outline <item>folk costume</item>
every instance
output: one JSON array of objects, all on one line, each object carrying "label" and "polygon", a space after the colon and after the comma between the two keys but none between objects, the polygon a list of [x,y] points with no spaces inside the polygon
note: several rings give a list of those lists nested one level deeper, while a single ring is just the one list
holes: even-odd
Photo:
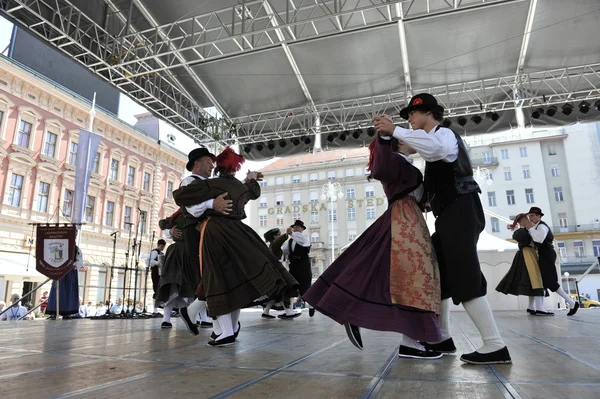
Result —
[{"label": "folk costume", "polygon": [[[310,237],[303,231],[307,228],[301,220],[296,220],[290,228],[294,230],[282,247],[282,251],[289,263],[289,273],[299,282],[299,292],[302,300],[304,300],[303,295],[310,287],[312,283],[312,268],[309,254],[311,246]],[[309,304],[309,316],[313,318],[315,311],[313,307]],[[280,315],[279,318],[288,318],[291,314],[288,310],[285,315]],[[296,230],[297,227],[301,231]]]},{"label": "folk costume", "polygon": [[[83,257],[78,245],[75,248],[75,267],[62,278],[59,281],[59,314],[64,317],[70,318],[74,315],[78,314],[80,302],[79,303],[78,271],[83,265]],[[53,281],[48,299],[46,310],[46,313],[50,315],[50,318],[54,318],[56,314],[57,299],[56,292],[56,281]]]},{"label": "folk costume", "polygon": [[154,303],[153,314],[158,316],[158,303],[157,296],[159,287],[160,279],[160,266],[161,268],[159,257],[163,255],[163,251],[159,248],[161,245],[166,245],[165,241],[161,239],[157,243],[159,247],[153,249],[146,260],[146,265],[150,268]]},{"label": "folk costume", "polygon": [[209,316],[216,318],[222,332],[219,338],[210,342],[209,345],[220,346],[234,343],[239,327],[238,319],[240,308],[256,305],[258,301],[284,294],[288,296],[296,296],[298,284],[254,231],[241,221],[247,217],[244,208],[248,201],[257,199],[260,195],[260,186],[255,179],[243,183],[234,177],[234,173],[240,169],[244,159],[228,147],[225,151],[216,158],[215,173],[219,174],[218,178],[196,181],[174,192],[176,203],[186,206],[226,193],[232,201],[233,210],[227,215],[219,214],[208,209],[204,214],[206,218],[198,227],[200,231],[199,257],[202,282],[195,293],[206,298]]},{"label": "folk costume", "polygon": [[[461,356],[462,361],[474,364],[511,363],[510,356],[497,328],[490,306],[485,297],[487,284],[482,272],[477,254],[477,244],[479,237],[485,226],[485,219],[479,195],[481,191],[473,176],[473,170],[467,150],[461,137],[450,129],[439,125],[427,131],[421,129],[413,130],[395,126],[393,137],[415,149],[426,162],[424,184],[430,206],[436,219],[435,230],[432,239],[439,263],[442,300],[440,319],[440,325],[443,341],[435,343],[427,343],[425,348],[442,353],[454,353],[456,349],[449,332],[450,297],[455,304],[462,304],[482,336],[484,345],[475,352]],[[419,112],[418,118],[427,118],[427,123],[430,127],[432,119],[441,120],[444,110],[433,96],[426,92],[413,97],[408,106],[401,110],[400,115],[403,119],[409,119],[413,112]]]},{"label": "folk costume", "polygon": [[422,174],[412,163],[409,157],[397,151],[398,141],[376,138],[369,147],[371,153],[368,168],[371,172],[371,176],[381,182],[389,204],[388,209],[331,264],[306,293],[303,297],[320,312],[345,325],[349,337],[353,344],[362,350],[362,341],[358,327],[382,331],[392,331],[405,335],[399,356],[425,358],[440,358],[441,354],[426,351],[416,340],[437,341],[441,339],[437,315],[440,311],[440,278],[438,264],[427,226],[418,203],[422,194]]}]

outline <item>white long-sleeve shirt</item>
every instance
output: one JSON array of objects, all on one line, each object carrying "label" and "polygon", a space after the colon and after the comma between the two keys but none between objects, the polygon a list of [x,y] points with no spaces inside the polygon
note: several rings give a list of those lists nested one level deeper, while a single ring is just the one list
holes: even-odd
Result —
[{"label": "white long-sleeve shirt", "polygon": [[397,126],[393,133],[393,137],[409,145],[417,151],[425,161],[432,162],[442,160],[445,162],[455,162],[458,156],[458,143],[453,131],[443,126],[436,131],[437,126],[433,128],[429,133],[421,129],[417,130],[406,129]]},{"label": "white long-sleeve shirt", "polygon": [[[214,199],[210,199],[199,204],[186,207],[186,210],[193,216],[198,218],[208,209],[213,209],[213,205]],[[202,180],[207,180],[202,176],[192,174],[181,181],[180,187],[186,186],[190,184],[195,180],[194,176]]]},{"label": "white long-sleeve shirt", "polygon": [[545,240],[547,235],[549,231],[548,227],[543,224],[539,223],[528,229],[528,230],[534,242],[541,243]]},{"label": "white long-sleeve shirt", "polygon": [[290,256],[290,249],[289,240],[292,240],[292,253],[296,245],[304,247],[310,247],[311,245],[310,241],[310,237],[306,234],[302,232],[293,232],[286,242],[282,245],[282,250],[285,256]]}]

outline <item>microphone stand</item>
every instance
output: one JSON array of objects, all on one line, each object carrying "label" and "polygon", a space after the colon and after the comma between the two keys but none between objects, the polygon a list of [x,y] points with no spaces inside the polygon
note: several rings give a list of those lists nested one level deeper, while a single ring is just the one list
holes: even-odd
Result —
[{"label": "microphone stand", "polygon": [[[128,227],[129,233],[127,249],[125,255],[125,262],[124,281],[123,294],[124,294],[122,311],[121,312],[121,317],[126,317],[129,313],[129,309],[125,310],[127,306],[127,299],[130,293],[130,284],[128,288],[127,285],[127,275],[129,258],[131,242],[131,227],[133,223],[125,222]],[[127,288],[127,295],[125,294]],[[131,270],[130,273],[131,275]]]},{"label": "microphone stand", "polygon": [[111,306],[111,300],[112,282],[114,274],[114,269],[116,258],[116,246],[118,231],[116,231],[112,233],[111,234],[113,242],[112,263],[111,262],[110,274],[108,292],[108,298],[106,302],[106,306],[107,306],[109,310]]},{"label": "microphone stand", "polygon": [[[138,208],[139,214],[139,222],[137,227],[136,225],[136,234],[134,239],[134,243],[132,248],[133,252],[132,265],[135,259],[135,264],[134,271],[135,269],[134,290],[133,307],[132,311],[132,315],[135,316],[135,308],[137,304],[138,279],[139,269],[138,271],[139,263],[140,249],[141,245],[138,242],[138,238],[140,227],[140,223],[145,220],[145,212]],[[137,255],[136,252],[136,247],[137,249]]]},{"label": "microphone stand", "polygon": [[[147,311],[147,291],[148,275],[150,267],[146,265],[145,272],[144,295],[144,302],[143,313],[145,314],[149,313]],[[153,230],[152,235],[151,243],[151,248],[155,238],[155,233]],[[140,248],[141,246],[141,241],[140,243]]]}]

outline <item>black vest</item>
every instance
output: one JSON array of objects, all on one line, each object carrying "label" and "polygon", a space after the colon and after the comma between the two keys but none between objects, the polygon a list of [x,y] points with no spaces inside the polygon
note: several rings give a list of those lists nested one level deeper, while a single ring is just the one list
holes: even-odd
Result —
[{"label": "black vest", "polygon": [[[470,159],[465,145],[461,137],[453,131],[456,138],[458,146],[458,154],[457,159],[453,162],[446,162],[442,160],[431,162],[426,162],[424,184],[432,211],[436,217],[440,215],[444,209],[461,195],[481,192],[480,188],[473,176],[473,171]],[[442,126],[438,126],[435,131],[439,130]]]},{"label": "black vest", "polygon": [[[196,226],[204,217],[197,218],[192,215],[187,211],[185,206],[180,206],[180,209],[183,215],[184,215],[184,219],[183,228],[186,228],[190,226]],[[201,179],[197,176],[193,175],[189,176],[196,180],[200,180]]]},{"label": "black vest", "polygon": [[536,225],[536,231],[540,224],[541,225],[545,225],[548,229],[548,233],[542,243],[539,243],[535,242],[536,247],[540,247],[544,246],[553,248],[554,236],[550,228],[545,222],[541,221],[540,221],[538,225],[537,227]]},{"label": "black vest", "polygon": [[293,240],[289,239],[288,243],[289,247],[289,261],[292,263],[299,263],[310,259],[309,255],[311,246],[307,247],[303,247],[297,243],[296,244],[292,251],[292,247]]}]

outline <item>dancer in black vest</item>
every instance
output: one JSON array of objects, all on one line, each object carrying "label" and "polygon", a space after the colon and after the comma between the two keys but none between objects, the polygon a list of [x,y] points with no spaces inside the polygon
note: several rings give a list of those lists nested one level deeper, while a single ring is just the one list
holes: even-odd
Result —
[{"label": "dancer in black vest", "polygon": [[528,214],[531,224],[528,229],[538,251],[540,269],[544,286],[546,288],[562,297],[568,304],[570,308],[567,316],[571,316],[576,313],[579,307],[579,303],[570,298],[560,285],[556,268],[557,255],[553,246],[554,237],[552,232],[548,225],[540,219],[544,216],[540,208],[536,207],[531,207]]},{"label": "dancer in black vest", "polygon": [[[306,228],[304,224],[301,220],[296,220],[292,226],[287,230],[288,240],[282,247],[283,252],[289,261],[289,268],[290,274],[299,282],[299,290],[301,297],[309,289],[312,283],[312,278],[311,261],[309,256],[311,245],[309,236],[303,232]],[[290,313],[290,308],[286,308],[286,314],[279,315],[278,318],[287,319],[296,317],[299,315]],[[314,308],[309,303],[309,316],[313,317],[315,313]]]},{"label": "dancer in black vest", "polygon": [[473,364],[511,363],[511,358],[497,328],[489,303],[485,297],[487,284],[482,273],[477,253],[477,241],[485,226],[485,219],[479,195],[481,191],[473,176],[473,171],[468,153],[461,137],[448,128],[439,125],[443,117],[444,109],[431,94],[423,93],[413,97],[408,106],[401,110],[400,116],[408,121],[414,130],[396,127],[386,115],[373,118],[374,125],[381,136],[391,136],[413,147],[426,162],[424,183],[430,206],[436,219],[435,232],[432,237],[439,263],[442,298],[440,317],[440,328],[443,340],[438,343],[423,343],[427,349],[443,353],[454,353],[456,348],[449,332],[450,297],[456,305],[462,304],[482,336],[483,346],[472,353],[462,355],[460,360]]},{"label": "dancer in black vest", "polygon": [[160,275],[159,268],[163,266],[159,263],[159,255],[162,255],[166,245],[166,241],[163,239],[159,239],[157,242],[157,247],[153,249],[147,259],[146,263],[148,267],[150,267],[153,290],[154,294],[153,293],[154,305],[153,313],[156,317],[158,314],[157,297],[159,286],[160,279]]}]

